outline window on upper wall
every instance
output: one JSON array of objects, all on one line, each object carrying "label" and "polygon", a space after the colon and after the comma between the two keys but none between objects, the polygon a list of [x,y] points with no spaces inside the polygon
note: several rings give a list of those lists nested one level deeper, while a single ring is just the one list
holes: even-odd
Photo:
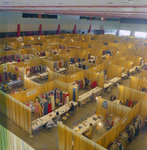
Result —
[{"label": "window on upper wall", "polygon": [[112,34],[116,35],[117,30],[105,30],[105,34]]},{"label": "window on upper wall", "polygon": [[131,31],[125,30],[120,30],[119,32],[119,36],[130,36]]},{"label": "window on upper wall", "polygon": [[147,33],[145,32],[140,32],[136,31],[135,34],[135,38],[146,38],[147,37]]}]

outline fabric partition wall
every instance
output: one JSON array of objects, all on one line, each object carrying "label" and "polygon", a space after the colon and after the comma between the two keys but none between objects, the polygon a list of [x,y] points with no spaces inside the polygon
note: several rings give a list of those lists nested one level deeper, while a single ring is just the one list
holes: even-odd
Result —
[{"label": "fabric partition wall", "polygon": [[0,138],[1,136],[0,145],[0,149],[3,150],[13,150],[11,149],[20,150],[36,150],[33,148],[21,139],[11,132],[5,128],[1,125],[0,126]]},{"label": "fabric partition wall", "polygon": [[132,76],[131,79],[130,88],[132,88],[138,90],[143,89],[141,88],[146,88],[147,86],[147,80],[135,77]]},{"label": "fabric partition wall", "polygon": [[111,143],[111,142],[115,140],[116,136],[117,129],[117,125],[114,126],[106,133],[100,138],[98,140],[96,143],[100,145],[105,148],[107,148]]},{"label": "fabric partition wall", "polygon": [[[26,91],[23,91],[19,93],[13,94],[12,97],[13,97],[19,101],[21,102],[25,102],[31,99],[32,100],[35,102],[35,100],[36,96],[37,96],[45,92],[53,89],[54,87],[54,81],[52,81],[47,83],[46,83],[42,85],[38,86],[35,88],[30,89]],[[35,93],[31,95],[30,94],[30,93]]]},{"label": "fabric partition wall", "polygon": [[55,79],[61,82],[67,83],[67,77],[65,76],[63,77],[59,77],[61,78]]},{"label": "fabric partition wall", "polygon": [[96,81],[99,81],[99,74],[95,73],[96,72],[85,71],[85,78],[92,79]]},{"label": "fabric partition wall", "polygon": [[140,107],[141,105],[141,101],[135,105],[125,116],[121,119],[117,126],[116,138],[118,138],[119,134],[124,131],[127,125],[130,124],[135,117],[135,116],[140,115],[140,111],[141,111]]},{"label": "fabric partition wall", "polygon": [[41,60],[42,64],[47,65],[51,71],[54,71],[54,62],[50,60],[44,59]]},{"label": "fabric partition wall", "polygon": [[28,54],[32,54],[37,57],[38,55],[37,54],[37,50],[33,48],[28,48],[27,51]]},{"label": "fabric partition wall", "polygon": [[72,66],[68,66],[68,74],[72,74],[78,72],[83,71],[83,69]]},{"label": "fabric partition wall", "polygon": [[41,65],[41,59],[39,58],[37,58],[30,61],[30,67],[37,66]]},{"label": "fabric partition wall", "polygon": [[127,125],[130,124],[135,117],[136,116],[139,114],[141,101],[137,104],[127,112],[119,122],[118,124],[117,124],[113,127],[101,137],[100,137],[96,143],[106,148],[108,148],[108,146],[112,143],[110,142],[115,141],[115,139],[117,139],[120,133],[124,131]]},{"label": "fabric partition wall", "polygon": [[97,65],[108,62],[109,61],[99,58],[95,58],[95,65]]},{"label": "fabric partition wall", "polygon": [[132,55],[128,55],[128,60],[132,61],[134,66],[140,66],[140,60],[143,58],[136,56]]},{"label": "fabric partition wall", "polygon": [[30,66],[30,61],[24,61],[26,62],[13,63],[13,65],[14,65],[21,68],[24,67],[25,68]]},{"label": "fabric partition wall", "polygon": [[99,73],[99,82],[98,86],[102,88],[104,87],[104,74],[103,73]]},{"label": "fabric partition wall", "polygon": [[147,97],[145,97],[141,102],[140,106],[141,104],[140,109],[140,114],[143,120],[143,122],[144,124],[147,116]]},{"label": "fabric partition wall", "polygon": [[120,66],[109,64],[105,64],[106,73],[108,78],[121,77],[122,77],[122,67]]},{"label": "fabric partition wall", "polygon": [[123,101],[123,104],[126,105],[127,98],[128,99],[132,99],[138,101],[142,100],[147,94],[144,92],[139,91],[131,88],[120,85],[119,84],[118,98],[119,100]]},{"label": "fabric partition wall", "polygon": [[29,79],[30,78],[24,78],[24,87],[29,89],[39,87],[37,86],[41,86],[42,85],[38,83]]},{"label": "fabric partition wall", "polygon": [[62,124],[63,123],[58,122],[58,150],[64,150],[62,149],[67,150],[72,149],[72,136],[73,132],[72,129],[69,128]]},{"label": "fabric partition wall", "polygon": [[67,83],[69,83],[73,82],[77,80],[83,79],[85,76],[84,74],[86,73],[84,71],[80,71],[82,72],[78,72],[70,75],[67,75]]},{"label": "fabric partition wall", "polygon": [[141,74],[141,78],[144,78],[144,76],[147,80],[147,71],[143,70],[142,70]]},{"label": "fabric partition wall", "polygon": [[93,55],[97,57],[102,58],[103,49],[99,49],[95,48],[97,49],[94,48],[94,52]]},{"label": "fabric partition wall", "polygon": [[0,102],[1,106],[0,104],[0,109],[2,113],[15,123],[22,128],[24,128],[22,129],[30,134],[32,134],[31,123],[31,109],[27,106],[17,100],[11,96],[1,91],[0,92],[0,98],[1,96]]},{"label": "fabric partition wall", "polygon": [[103,64],[100,64],[91,68],[90,67],[87,71],[97,72],[101,71],[105,69],[105,63],[101,63]]},{"label": "fabric partition wall", "polygon": [[110,56],[112,55],[107,55],[105,59],[106,60],[108,61],[116,59],[118,57]]},{"label": "fabric partition wall", "polygon": [[128,61],[132,61],[134,66],[140,66],[140,61],[142,58],[138,56],[132,55],[126,55],[122,57],[119,57],[119,59]]},{"label": "fabric partition wall", "polygon": [[62,78],[63,77],[64,78],[66,76],[59,73],[54,72],[50,70],[48,72],[48,81],[51,81],[55,79]]},{"label": "fabric partition wall", "polygon": [[129,61],[125,61],[117,59],[113,60],[112,59],[112,64],[121,66],[128,70],[130,70],[131,67],[133,62]]},{"label": "fabric partition wall", "polygon": [[7,68],[7,72],[8,72],[10,67],[7,66],[10,66],[6,64],[2,64],[1,66],[0,64],[0,73],[4,73],[5,72],[5,68]]},{"label": "fabric partition wall", "polygon": [[[132,109],[126,106],[117,104],[105,99],[103,99],[99,97],[96,103],[96,114],[99,115],[101,114],[104,118],[106,121],[106,114],[108,110],[120,117],[122,118],[126,114]],[[103,107],[102,106],[104,101],[106,101],[108,104],[108,108],[106,109]]]},{"label": "fabric partition wall", "polygon": [[16,63],[12,64],[22,68],[22,67],[26,68],[24,67],[28,67],[31,66],[29,67],[37,66],[41,65],[41,59],[39,58],[35,58],[35,59],[23,62]]},{"label": "fabric partition wall", "polygon": [[67,150],[72,149],[73,146],[73,150],[107,150],[107,149],[97,144],[91,140],[85,137],[80,134],[75,132],[71,129],[66,126],[60,122],[58,122],[58,150],[64,150],[62,149]]}]

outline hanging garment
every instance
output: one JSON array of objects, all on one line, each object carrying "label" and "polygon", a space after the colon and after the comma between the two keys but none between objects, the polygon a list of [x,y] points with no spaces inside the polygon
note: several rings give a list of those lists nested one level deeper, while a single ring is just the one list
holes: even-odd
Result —
[{"label": "hanging garment", "polygon": [[[69,101],[69,94],[70,93],[66,92],[66,103],[70,102]],[[75,94],[76,96],[76,93]]]},{"label": "hanging garment", "polygon": [[76,88],[73,88],[73,101],[76,101]]},{"label": "hanging garment", "polygon": [[49,97],[51,98],[52,110],[55,110],[55,103],[54,96],[52,95]]},{"label": "hanging garment", "polygon": [[52,112],[52,103],[48,103],[48,113]]},{"label": "hanging garment", "polygon": [[59,63],[59,68],[61,68],[61,60]]},{"label": "hanging garment", "polygon": [[108,104],[105,100],[102,105],[102,107],[106,108],[107,110]]},{"label": "hanging garment", "polygon": [[54,62],[54,69],[58,68],[57,67],[57,62]]},{"label": "hanging garment", "polygon": [[67,68],[67,61],[65,61],[65,68]]},{"label": "hanging garment", "polygon": [[82,64],[79,64],[79,68],[82,68]]},{"label": "hanging garment", "polygon": [[44,115],[48,114],[48,102],[47,101],[43,103],[43,107]]},{"label": "hanging garment", "polygon": [[85,65],[83,65],[83,69],[85,70]]},{"label": "hanging garment", "polygon": [[40,103],[39,102],[35,102],[34,106],[35,104],[35,113],[39,114],[39,109]]}]

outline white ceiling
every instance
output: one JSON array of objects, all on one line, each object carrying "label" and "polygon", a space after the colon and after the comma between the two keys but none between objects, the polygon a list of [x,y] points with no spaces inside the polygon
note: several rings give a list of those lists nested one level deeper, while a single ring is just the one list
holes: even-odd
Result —
[{"label": "white ceiling", "polygon": [[120,17],[129,18],[147,18],[147,0],[59,0],[31,0],[0,0],[0,10],[11,11],[17,11],[26,12],[37,13],[56,14],[80,15],[85,16],[90,16],[103,17],[122,18]]}]

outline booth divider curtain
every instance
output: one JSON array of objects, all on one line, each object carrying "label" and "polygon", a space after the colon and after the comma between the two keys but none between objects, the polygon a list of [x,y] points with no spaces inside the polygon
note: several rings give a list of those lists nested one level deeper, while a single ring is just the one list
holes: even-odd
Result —
[{"label": "booth divider curtain", "polygon": [[142,70],[141,74],[141,78],[144,78],[144,76],[147,80],[147,71],[143,70]]},{"label": "booth divider curtain", "polygon": [[11,149],[18,150],[36,150],[33,148],[21,139],[5,128],[1,125],[0,126],[0,149],[3,150],[13,150]]},{"label": "booth divider curtain", "polygon": [[131,107],[131,110],[127,112],[124,116],[120,121],[119,123],[114,126],[112,127],[114,128],[112,128],[101,137],[100,137],[96,143],[106,148],[108,147],[111,142],[118,138],[119,134],[124,131],[127,125],[130,124],[135,117],[136,116],[139,114],[140,114],[141,104],[141,100],[140,102],[136,104],[132,109]]},{"label": "booth divider curtain", "polygon": [[71,150],[73,146],[73,150],[105,150],[107,149],[97,144],[89,139],[78,133],[73,131],[73,130],[69,128],[60,122],[58,122],[58,150]]},{"label": "booth divider curtain", "polygon": [[138,101],[142,100],[147,94],[144,92],[139,91],[131,88],[120,85],[119,84],[118,98],[119,100],[123,101],[123,103],[125,106],[127,99],[132,99]]},{"label": "booth divider curtain", "polygon": [[1,91],[0,92],[0,104],[1,102],[0,108],[1,112],[15,123],[22,128],[24,128],[22,129],[30,134],[32,133],[31,124],[31,109],[27,106],[17,100],[11,96]]},{"label": "booth divider curtain", "polygon": [[60,80],[63,76],[64,77],[66,76],[56,72],[54,72],[50,70],[48,72],[48,81],[50,81],[56,79],[58,80],[60,77]]},{"label": "booth divider curtain", "polygon": [[[120,117],[121,117],[121,118],[131,110],[132,109],[126,106],[117,104],[105,99],[99,98],[98,99],[96,103],[96,114],[99,115],[101,114],[104,118],[106,121],[106,114],[108,110]],[[108,104],[108,108],[106,109],[102,107],[104,101],[106,101]]]},{"label": "booth divider curtain", "polygon": [[145,87],[143,88],[147,88],[147,80],[135,77],[132,76],[131,78],[131,82],[130,87],[131,88],[138,90],[139,86],[141,88]]}]

